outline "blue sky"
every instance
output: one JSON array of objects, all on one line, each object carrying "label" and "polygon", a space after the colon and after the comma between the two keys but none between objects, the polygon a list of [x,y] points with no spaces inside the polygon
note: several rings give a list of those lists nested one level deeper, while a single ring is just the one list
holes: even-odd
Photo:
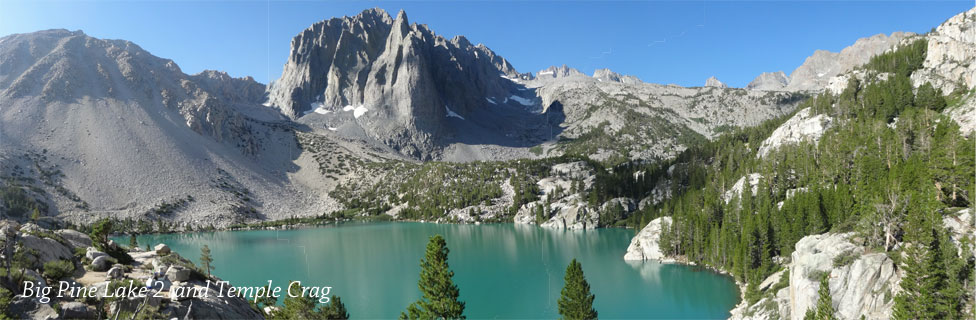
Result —
[{"label": "blue sky", "polygon": [[355,15],[367,8],[380,7],[394,15],[403,8],[412,23],[424,23],[443,36],[465,35],[473,43],[483,43],[507,59],[521,72],[535,72],[548,66],[565,64],[589,74],[596,68],[609,68],[620,73],[635,75],[648,82],[700,86],[711,75],[735,87],[743,87],[761,72],[782,70],[788,74],[817,49],[838,51],[862,37],[896,31],[926,32],[950,17],[973,7],[974,1],[751,1],[571,1],[280,1],[20,1],[0,0],[0,35],[55,28],[80,29],[93,37],[131,40],[157,56],[175,60],[187,74],[207,69],[224,70],[234,76],[251,75],[264,84],[280,75],[292,37],[314,22],[344,15]]}]

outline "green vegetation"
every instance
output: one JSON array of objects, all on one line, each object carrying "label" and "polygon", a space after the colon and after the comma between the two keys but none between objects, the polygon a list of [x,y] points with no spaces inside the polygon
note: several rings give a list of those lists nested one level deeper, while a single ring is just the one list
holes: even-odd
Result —
[{"label": "green vegetation", "polygon": [[590,291],[590,286],[586,280],[580,263],[573,259],[568,266],[565,275],[565,283],[558,301],[558,311],[563,319],[597,319],[598,315],[597,311],[593,308],[593,304],[595,297]]},{"label": "green vegetation", "polygon": [[0,320],[15,319],[15,317],[11,315],[10,305],[13,299],[13,295],[10,290],[6,289],[7,288],[0,287]]},{"label": "green vegetation", "polygon": [[324,305],[318,303],[317,298],[301,294],[303,289],[301,285],[289,286],[290,292],[286,295],[281,307],[269,313],[267,319],[278,319],[285,320],[289,319],[326,320],[344,320],[349,319],[349,315],[339,296],[334,295],[329,299],[329,303]]},{"label": "green vegetation", "polygon": [[835,257],[832,263],[834,267],[840,267],[848,265],[852,263],[860,256],[857,252],[851,251],[847,251]]},{"label": "green vegetation", "polygon": [[106,253],[120,263],[125,264],[131,264],[134,260],[125,249],[118,245],[110,245],[108,237],[112,232],[114,227],[113,220],[105,218],[100,220],[93,224],[90,236],[93,241],[93,245],[99,250]]},{"label": "green vegetation", "polygon": [[538,156],[542,155],[543,151],[542,147],[537,145],[530,148],[529,151],[535,155]]},{"label": "green vegetation", "polygon": [[889,73],[893,73],[899,76],[907,77],[914,71],[921,68],[926,56],[928,41],[923,38],[901,47],[896,50],[889,51],[871,58],[869,62],[865,65],[866,69]]},{"label": "green vegetation", "polygon": [[[648,196],[658,182],[666,178],[674,196],[629,217],[627,224],[639,229],[656,217],[671,216],[673,221],[661,236],[663,253],[727,271],[751,288],[778,269],[773,257],[788,257],[801,237],[828,232],[851,232],[871,250],[886,252],[906,270],[919,273],[911,276],[927,286],[903,291],[920,295],[902,298],[908,307],[920,305],[916,299],[941,310],[920,318],[958,317],[964,302],[972,298],[974,257],[971,250],[938,249],[950,242],[941,222],[949,208],[974,206],[976,163],[973,139],[962,135],[956,122],[938,112],[948,104],[940,92],[924,85],[914,93],[907,75],[899,70],[915,70],[916,65],[903,66],[919,53],[904,52],[925,47],[918,43],[897,50],[872,66],[896,73],[883,80],[870,76],[863,81],[852,81],[840,95],[823,94],[801,103],[800,109],[810,108],[812,114],[830,116],[832,125],[816,144],[807,142],[782,146],[761,158],[756,156],[757,149],[787,117],[770,120],[758,126],[737,130],[710,142],[694,145],[673,160],[653,164],[626,163],[597,174],[595,203],[619,196],[641,199]],[[741,195],[727,193],[736,181],[751,173],[762,175],[753,193],[747,187]],[[841,265],[852,262],[853,256],[841,256],[834,263]],[[746,296],[753,302],[759,297],[755,290]],[[643,178],[634,179],[636,172],[643,172]],[[901,281],[909,286],[917,281]],[[905,317],[918,318],[916,313]]]},{"label": "green vegetation", "polygon": [[170,215],[183,209],[187,207],[191,202],[196,200],[189,194],[186,198],[179,198],[172,201],[173,202],[164,201],[157,205],[149,211],[153,214],[158,215]]},{"label": "green vegetation", "polygon": [[211,251],[208,245],[204,245],[201,249],[200,261],[203,266],[203,268],[206,272],[208,278],[211,277],[211,271],[216,268],[212,264],[213,260],[211,255]]},{"label": "green vegetation", "polygon": [[55,261],[50,261],[43,264],[43,273],[44,277],[50,280],[55,281],[63,279],[71,276],[75,269],[75,265],[72,261],[64,260],[53,260]]},{"label": "green vegetation", "polygon": [[816,309],[808,309],[804,317],[805,320],[833,320],[837,319],[835,315],[835,310],[833,307],[832,298],[830,294],[829,283],[829,274],[825,274],[820,277],[820,282],[818,292],[818,297]]},{"label": "green vegetation", "polygon": [[909,218],[906,238],[912,241],[911,246],[905,249],[905,257],[902,262],[905,274],[900,284],[902,290],[895,298],[894,319],[953,319],[962,318],[964,302],[969,300],[968,293],[972,291],[963,287],[963,283],[972,282],[973,259],[962,260],[957,258],[957,249],[948,240],[948,236],[936,226],[942,223],[940,217],[935,214],[913,216]]},{"label": "green vegetation", "polygon": [[418,286],[423,296],[417,301],[408,306],[407,310],[401,313],[400,319],[464,319],[465,303],[458,300],[459,290],[452,280],[454,272],[450,270],[448,263],[448,256],[449,250],[443,237],[439,235],[432,236],[427,244],[425,257],[421,261],[421,270]]},{"label": "green vegetation", "polygon": [[47,205],[30,196],[24,188],[13,183],[13,181],[7,181],[4,186],[0,189],[0,199],[4,204],[6,208],[6,214],[11,217],[20,218],[25,218],[34,212],[47,211]]}]

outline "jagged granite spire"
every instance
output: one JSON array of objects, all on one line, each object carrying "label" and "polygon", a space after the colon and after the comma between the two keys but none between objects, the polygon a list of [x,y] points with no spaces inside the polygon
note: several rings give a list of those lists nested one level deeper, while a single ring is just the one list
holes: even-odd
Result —
[{"label": "jagged granite spire", "polygon": [[462,117],[487,106],[489,97],[509,97],[518,85],[509,79],[520,76],[508,62],[483,45],[473,45],[461,35],[448,40],[436,34],[425,25],[411,24],[402,9],[394,19],[381,9],[371,9],[351,17],[335,18],[314,24],[293,39],[291,53],[280,78],[269,87],[268,104],[280,109],[287,117],[298,118],[314,109],[313,104],[330,111],[338,111],[348,107],[358,110],[356,120],[368,136],[408,155],[422,158],[428,153],[437,137],[443,134],[448,109]]}]

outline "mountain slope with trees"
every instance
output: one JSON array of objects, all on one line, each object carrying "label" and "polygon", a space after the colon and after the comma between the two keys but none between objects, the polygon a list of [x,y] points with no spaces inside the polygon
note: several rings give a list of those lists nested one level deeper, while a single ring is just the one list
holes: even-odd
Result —
[{"label": "mountain slope with trees", "polygon": [[[825,130],[819,140],[784,145],[759,158],[756,148],[770,136],[772,125],[745,129],[682,153],[674,163],[692,167],[691,174],[679,174],[669,179],[680,181],[676,195],[629,218],[633,226],[642,227],[653,219],[668,215],[674,222],[660,233],[661,251],[666,255],[728,271],[746,286],[746,305],[756,303],[763,295],[774,296],[777,290],[758,291],[759,285],[769,276],[790,265],[789,258],[804,237],[823,233],[850,234],[849,241],[869,252],[882,252],[897,266],[901,287],[878,293],[893,299],[894,313],[886,313],[897,318],[956,318],[971,313],[973,254],[971,237],[956,237],[943,226],[944,217],[955,217],[960,210],[972,210],[974,191],[974,150],[972,133],[965,131],[943,110],[956,107],[975,94],[970,87],[947,94],[927,83],[913,89],[910,76],[922,67],[928,46],[924,38],[916,38],[895,50],[873,57],[837,96],[826,92],[801,104],[801,108],[830,118],[835,125]],[[752,189],[744,188],[729,201],[722,200],[733,183],[749,173],[761,177]],[[836,260],[835,269],[857,259],[857,255]],[[793,320],[803,316],[805,310],[791,310]],[[776,310],[772,305],[749,309]]]}]

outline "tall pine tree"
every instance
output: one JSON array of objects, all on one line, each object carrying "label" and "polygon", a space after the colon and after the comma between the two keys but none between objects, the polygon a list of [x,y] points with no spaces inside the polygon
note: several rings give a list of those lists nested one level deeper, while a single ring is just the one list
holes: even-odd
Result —
[{"label": "tall pine tree", "polygon": [[463,312],[466,304],[458,300],[459,296],[459,289],[453,282],[452,278],[454,274],[450,269],[447,261],[449,250],[443,237],[439,235],[432,236],[427,244],[425,257],[421,262],[421,271],[418,286],[422,296],[419,300],[409,306],[406,311],[401,313],[400,319],[465,319]]},{"label": "tall pine tree", "polygon": [[597,312],[593,307],[593,303],[595,296],[590,291],[590,287],[584,276],[580,263],[573,259],[567,268],[565,276],[565,284],[561,292],[561,296],[558,302],[558,310],[563,319],[597,319]]},{"label": "tall pine tree", "polygon": [[835,311],[833,307],[832,298],[830,294],[829,281],[829,272],[828,274],[823,275],[820,281],[820,287],[818,290],[818,298],[816,316],[816,320],[833,320],[837,318],[834,315]]}]

